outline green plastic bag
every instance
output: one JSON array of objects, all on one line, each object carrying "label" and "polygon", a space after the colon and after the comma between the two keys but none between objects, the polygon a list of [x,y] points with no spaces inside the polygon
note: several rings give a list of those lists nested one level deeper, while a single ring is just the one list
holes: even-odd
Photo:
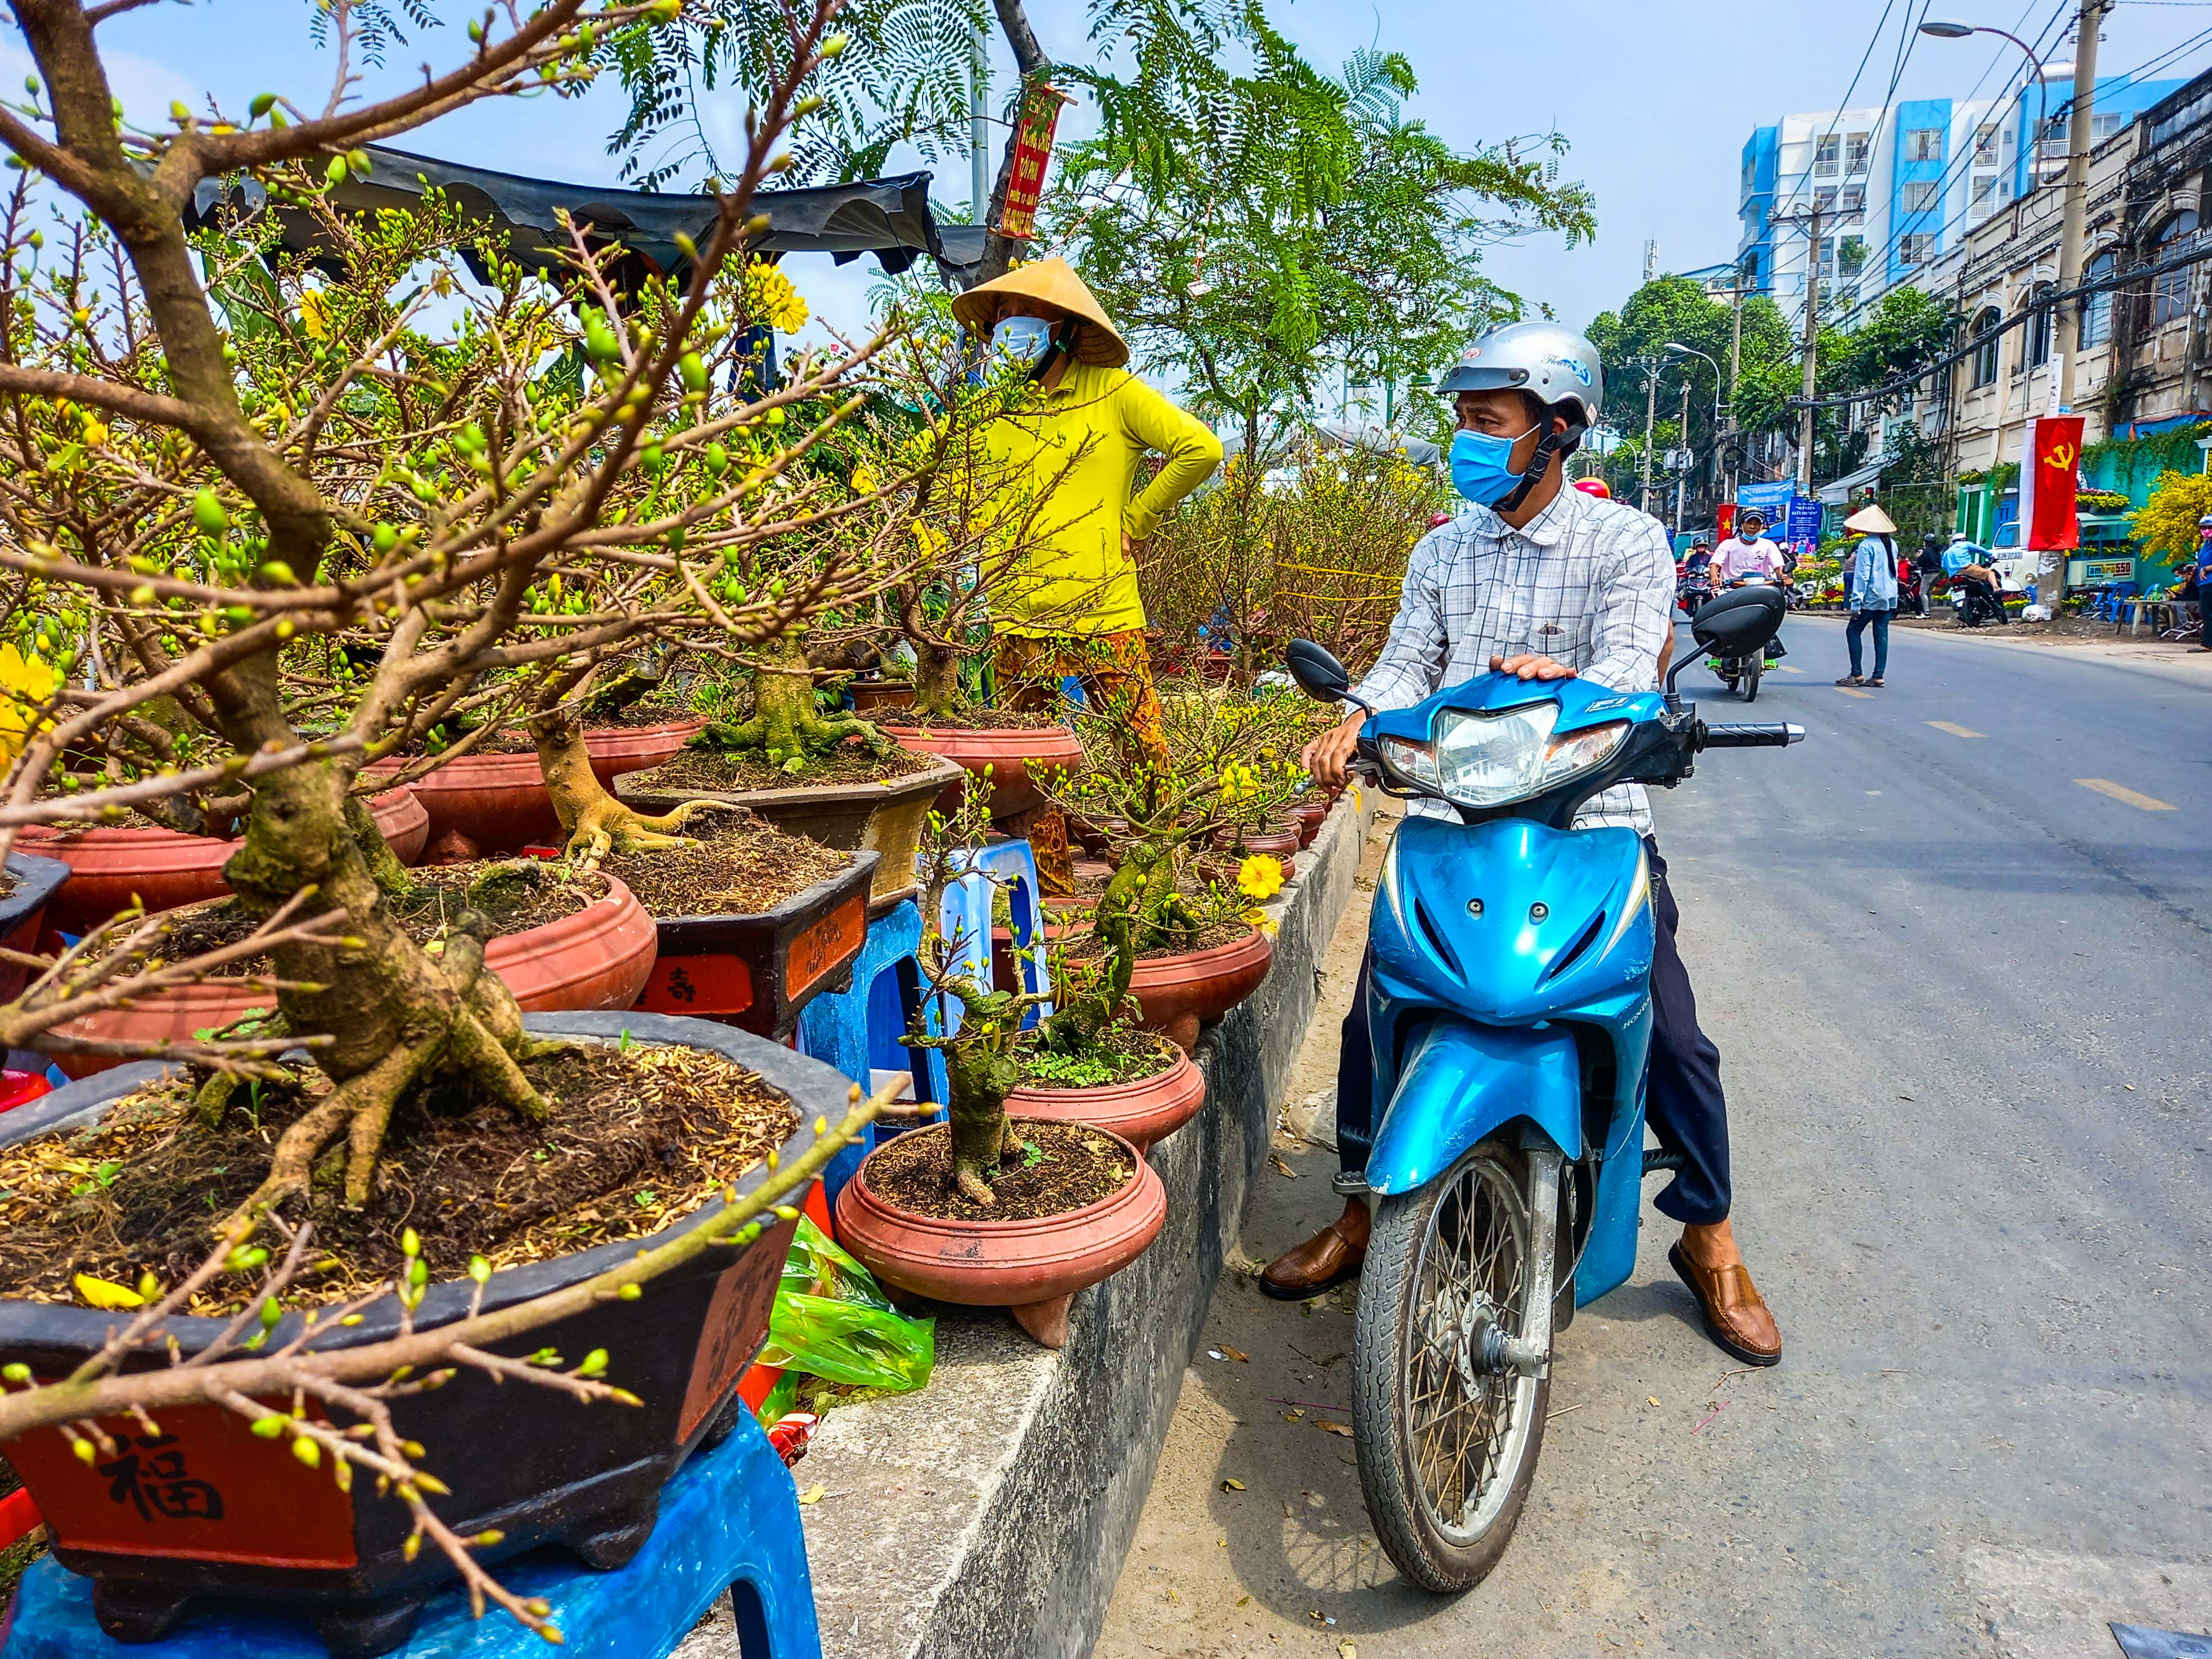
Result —
[{"label": "green plastic bag", "polygon": [[908,1318],[896,1311],[866,1268],[802,1215],[785,1266],[759,1363],[847,1385],[904,1392],[920,1389],[928,1382],[934,1359],[934,1321]]}]

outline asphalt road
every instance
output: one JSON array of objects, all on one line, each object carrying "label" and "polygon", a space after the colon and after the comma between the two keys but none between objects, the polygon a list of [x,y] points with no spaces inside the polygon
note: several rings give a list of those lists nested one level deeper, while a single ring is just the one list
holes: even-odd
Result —
[{"label": "asphalt road", "polygon": [[[1721,1045],[1735,1130],[1738,1235],[1786,1336],[1781,1367],[1747,1374],[1705,1342],[1663,1256],[1673,1229],[1648,1211],[1638,1273],[1564,1334],[1536,1492],[1506,1561],[1486,1584],[1455,1600],[1433,1599],[1398,1582],[1366,1524],[1349,1441],[1315,1425],[1348,1416],[1348,1304],[1283,1307],[1225,1280],[1196,1364],[1097,1652],[1100,1659],[1273,1654],[1351,1656],[1952,1656],[2114,1659],[2105,1620],[2199,1632],[2212,1628],[2212,658],[2159,662],[1898,631],[1887,690],[1851,697],[1828,684],[1844,667],[1839,623],[1802,618],[1786,629],[1793,653],[1744,718],[1798,720],[1811,734],[1800,748],[1712,754],[1658,808],[1705,1024]],[[1244,1250],[1262,1260],[1330,1214],[1329,1152],[1286,1134],[1245,1224]],[[1685,673],[1711,720],[1734,713],[1708,673]],[[1360,920],[1353,916],[1331,968],[1338,1006]]]}]

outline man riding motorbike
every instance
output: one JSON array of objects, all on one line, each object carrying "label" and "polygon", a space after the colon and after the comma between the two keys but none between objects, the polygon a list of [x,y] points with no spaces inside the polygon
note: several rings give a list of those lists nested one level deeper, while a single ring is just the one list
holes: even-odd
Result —
[{"label": "man riding motorbike", "polygon": [[[1672,555],[1665,530],[1645,513],[1562,489],[1562,463],[1595,418],[1602,399],[1602,368],[1595,347],[1567,329],[1547,323],[1517,323],[1493,331],[1469,348],[1437,387],[1454,399],[1459,428],[1449,455],[1454,484],[1475,507],[1424,538],[1413,551],[1388,644],[1356,694],[1378,711],[1410,707],[1437,689],[1493,669],[1534,681],[1583,677],[1622,691],[1654,689],[1671,635]],[[1656,1205],[1684,1227],[1668,1261],[1691,1290],[1714,1341],[1747,1364],[1777,1364],[1782,1343],[1775,1322],[1753,1285],[1732,1234],[1726,1109],[1716,1047],[1699,1030],[1692,987],[1674,941],[1678,917],[1644,788],[1632,783],[1605,790],[1583,808],[1575,826],[1620,825],[1637,829],[1649,848],[1657,933],[1650,981],[1655,1017],[1647,1088],[1647,1117],[1663,1150],[1681,1155],[1682,1166]],[[1362,1193],[1373,1109],[1366,962],[1343,1026],[1336,1129],[1347,1201],[1341,1217],[1267,1266],[1261,1288],[1279,1298],[1304,1298],[1358,1273],[1372,1224]],[[1365,715],[1357,712],[1305,748],[1302,759],[1323,787],[1341,787]],[[1411,812],[1447,812],[1440,802],[1413,801]]]}]

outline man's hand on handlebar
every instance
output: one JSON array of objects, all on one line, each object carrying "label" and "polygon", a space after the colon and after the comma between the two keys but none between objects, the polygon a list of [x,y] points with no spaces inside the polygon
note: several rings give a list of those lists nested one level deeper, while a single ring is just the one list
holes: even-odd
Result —
[{"label": "man's hand on handlebar", "polygon": [[1309,742],[1301,751],[1301,763],[1322,788],[1341,789],[1348,781],[1347,763],[1355,750],[1358,736],[1367,715],[1357,711],[1335,727]]},{"label": "man's hand on handlebar", "polygon": [[1577,677],[1577,671],[1546,655],[1535,654],[1520,654],[1510,658],[1494,655],[1489,659],[1492,671],[1517,675],[1522,681],[1536,680],[1553,681]]}]

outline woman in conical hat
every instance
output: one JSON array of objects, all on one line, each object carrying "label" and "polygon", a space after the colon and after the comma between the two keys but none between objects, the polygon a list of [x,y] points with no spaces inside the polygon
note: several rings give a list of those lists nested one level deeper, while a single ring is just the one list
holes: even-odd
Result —
[{"label": "woman in conical hat", "polygon": [[[1836,682],[1839,686],[1882,688],[1886,684],[1889,623],[1899,600],[1894,521],[1877,505],[1870,503],[1845,520],[1844,529],[1861,537],[1848,580],[1847,605],[1851,614],[1845,635],[1850,665],[1850,672]],[[1870,625],[1875,633],[1875,659],[1872,677],[1863,677],[1862,635]]]},{"label": "woman in conical hat", "polygon": [[[1039,530],[993,595],[999,700],[1012,708],[1051,708],[1064,678],[1076,677],[1091,706],[1115,710],[1130,737],[1130,760],[1142,759],[1165,771],[1169,758],[1144,640],[1146,618],[1138,588],[1136,555],[1164,517],[1220,464],[1221,443],[1210,429],[1126,369],[1130,350],[1093,295],[1066,262],[1055,257],[1024,265],[959,295],[951,306],[956,319],[979,337],[987,337],[1000,373],[1024,364],[1038,400],[994,423],[988,434],[991,459],[1009,489],[1032,493],[1042,504],[1027,520]],[[1059,896],[1075,891],[1064,823],[1056,808],[1044,807],[1010,817],[1006,827],[1032,841],[1043,890]],[[1164,457],[1158,474],[1132,499],[1139,465],[1147,451]]]}]

